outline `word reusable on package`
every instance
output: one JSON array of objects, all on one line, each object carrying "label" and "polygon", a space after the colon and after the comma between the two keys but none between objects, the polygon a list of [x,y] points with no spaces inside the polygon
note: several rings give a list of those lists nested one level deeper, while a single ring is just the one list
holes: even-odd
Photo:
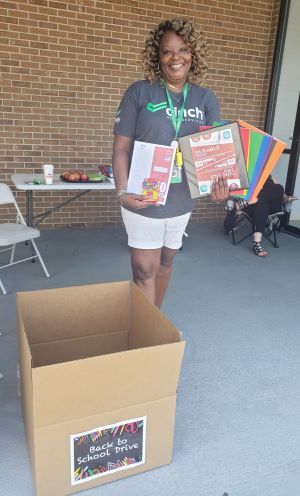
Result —
[{"label": "word reusable on package", "polygon": [[141,417],[106,426],[98,427],[92,430],[72,435],[70,439],[71,445],[71,481],[72,485],[79,484],[109,473],[129,469],[141,464],[145,463],[146,417]]}]

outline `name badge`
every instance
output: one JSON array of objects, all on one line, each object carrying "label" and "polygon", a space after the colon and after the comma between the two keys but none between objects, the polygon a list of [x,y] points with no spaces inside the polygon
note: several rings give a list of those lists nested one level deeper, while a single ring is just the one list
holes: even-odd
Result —
[{"label": "name badge", "polygon": [[171,180],[171,184],[177,184],[182,182],[182,172],[183,158],[182,153],[179,148],[179,144],[177,140],[173,140],[171,144],[172,147],[176,149],[175,155],[175,159],[172,172]]}]

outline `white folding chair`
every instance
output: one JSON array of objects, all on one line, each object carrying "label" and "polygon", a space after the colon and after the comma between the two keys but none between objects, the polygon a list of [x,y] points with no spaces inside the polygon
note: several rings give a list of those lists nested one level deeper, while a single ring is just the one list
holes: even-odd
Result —
[{"label": "white folding chair", "polygon": [[[1,269],[32,259],[38,258],[47,277],[49,277],[49,274],[42,258],[34,240],[40,236],[40,230],[27,226],[27,225],[14,196],[9,186],[0,182],[0,205],[13,204],[17,212],[16,223],[0,223],[0,247],[4,247],[0,252],[9,250],[11,251],[10,260],[8,264],[0,266]],[[17,260],[14,260],[16,243],[28,241],[31,243],[32,255],[28,257]],[[0,287],[4,295],[7,294],[4,286],[0,278]]]}]

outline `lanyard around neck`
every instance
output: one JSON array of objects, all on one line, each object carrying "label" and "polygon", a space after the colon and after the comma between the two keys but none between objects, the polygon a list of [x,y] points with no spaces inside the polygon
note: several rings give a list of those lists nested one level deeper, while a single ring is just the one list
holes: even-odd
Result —
[{"label": "lanyard around neck", "polygon": [[181,107],[179,111],[175,112],[175,110],[172,99],[169,92],[165,82],[164,83],[169,106],[170,107],[171,115],[172,122],[175,130],[175,138],[176,140],[183,120],[185,103],[188,92],[189,85],[187,81],[185,84],[183,90],[183,102]]}]

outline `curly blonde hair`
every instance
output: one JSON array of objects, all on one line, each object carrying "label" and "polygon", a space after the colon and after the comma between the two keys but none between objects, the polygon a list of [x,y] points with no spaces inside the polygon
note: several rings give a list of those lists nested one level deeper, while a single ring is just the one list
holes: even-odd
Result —
[{"label": "curly blonde hair", "polygon": [[155,29],[150,32],[150,36],[146,39],[144,48],[142,52],[142,66],[145,78],[150,81],[153,82],[161,79],[161,75],[159,63],[159,49],[161,40],[164,34],[168,31],[172,31],[177,35],[181,37],[189,48],[191,52],[192,59],[191,66],[188,76],[188,80],[197,84],[200,84],[206,76],[208,66],[206,61],[209,54],[208,47],[202,32],[197,30],[193,22],[182,18],[175,17],[175,18],[161,22]]}]

